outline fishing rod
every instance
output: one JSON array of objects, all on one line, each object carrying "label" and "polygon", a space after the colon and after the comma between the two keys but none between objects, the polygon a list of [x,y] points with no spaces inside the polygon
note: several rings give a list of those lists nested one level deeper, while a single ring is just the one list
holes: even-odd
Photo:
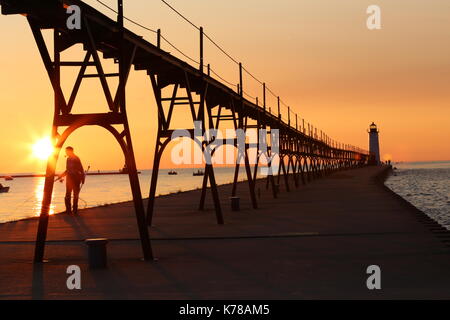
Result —
[{"label": "fishing rod", "polygon": [[[14,214],[26,204],[28,203],[35,198],[35,195],[32,195],[15,208],[14,212],[13,210],[13,214]],[[64,182],[64,177],[60,177],[58,176],[55,180],[55,182],[59,182],[58,181],[62,183]],[[79,196],[79,200],[81,200],[84,204],[84,209],[88,208],[86,207],[88,206],[86,201],[80,197]],[[91,167],[90,164],[85,172],[85,175],[87,175]],[[80,188],[80,192],[81,190],[84,185],[85,184],[81,184]]]},{"label": "fishing rod", "polygon": [[[54,182],[64,182],[64,177],[62,177],[58,176],[55,180]],[[85,175],[87,175],[89,171],[91,166],[89,165],[87,170],[85,172],[84,171]],[[84,185],[83,183],[82,186]]]},{"label": "fishing rod", "polygon": [[[85,179],[86,177],[87,176],[89,171],[91,167],[90,164],[85,172]],[[80,192],[83,187],[85,183],[82,183],[80,187]]]},{"label": "fishing rod", "polygon": [[[84,208],[87,208],[88,204],[87,203],[83,198],[79,197],[79,201],[80,199],[84,204]],[[58,181],[62,183],[64,182],[64,178],[62,177],[58,177],[55,181],[55,182],[59,182]],[[91,167],[90,164],[87,169],[84,173],[86,177]],[[80,193],[82,189],[85,183],[81,183],[80,188]]]}]

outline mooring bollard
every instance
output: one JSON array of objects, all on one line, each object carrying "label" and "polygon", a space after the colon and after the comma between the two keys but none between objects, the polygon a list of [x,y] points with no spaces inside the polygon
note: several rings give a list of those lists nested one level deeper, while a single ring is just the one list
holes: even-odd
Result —
[{"label": "mooring bollard", "polygon": [[231,205],[232,211],[240,211],[240,198],[238,197],[232,197],[230,198],[231,202]]},{"label": "mooring bollard", "polygon": [[106,246],[109,240],[105,238],[99,238],[97,239],[89,239],[85,240],[88,250],[89,267],[93,269],[102,269],[107,267],[107,250]]}]

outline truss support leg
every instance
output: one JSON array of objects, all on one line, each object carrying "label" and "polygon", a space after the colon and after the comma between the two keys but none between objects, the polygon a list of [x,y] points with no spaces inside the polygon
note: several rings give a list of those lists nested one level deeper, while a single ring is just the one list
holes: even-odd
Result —
[{"label": "truss support leg", "polygon": [[38,228],[35,246],[34,263],[42,263],[44,259],[45,244],[47,235],[49,215],[52,198],[54,184],[55,174],[55,170],[59,154],[59,149],[48,161],[47,165],[45,182],[44,187],[44,191],[42,203],[41,212],[39,218]]},{"label": "truss support leg", "polygon": [[205,207],[206,195],[208,183],[209,173],[209,166],[207,165],[206,164],[205,169],[202,185],[202,191],[200,199],[199,208],[200,211],[203,211]]},{"label": "truss support leg", "polygon": [[236,163],[234,175],[233,184],[232,192],[232,196],[235,197],[237,193],[237,187],[239,175],[239,170],[240,168],[239,159],[237,163]]},{"label": "truss support leg", "polygon": [[131,140],[131,137],[127,123],[125,123],[125,128],[127,144],[127,150],[128,154],[126,155],[128,172],[129,172],[129,178],[130,184],[132,191],[136,217],[140,236],[143,253],[145,261],[153,260],[153,254],[150,242],[148,229],[147,226],[144,207],[138,175],[137,170],[134,153]]},{"label": "truss support leg", "polygon": [[288,172],[286,171],[286,167],[284,162],[284,158],[283,161],[280,162],[282,170],[283,170],[283,174],[286,188],[287,193],[288,192],[290,192],[290,190],[288,176]]},{"label": "truss support leg", "polygon": [[290,158],[291,164],[291,165],[293,173],[294,184],[297,189],[299,185],[298,181],[297,170],[297,158],[296,161],[295,165],[292,157]]},{"label": "truss support leg", "polygon": [[215,178],[213,166],[209,163],[207,166],[207,171],[208,171],[211,188],[212,195],[214,204],[217,221],[218,225],[223,225],[224,223],[223,215],[222,213],[219,196],[217,184]]},{"label": "truss support leg", "polygon": [[272,161],[269,161],[268,166],[268,175],[266,183],[266,191],[269,187],[269,183],[272,189],[272,193],[275,200],[277,197],[277,191],[275,185],[275,180],[272,165]]},{"label": "truss support leg", "polygon": [[277,184],[280,185],[281,173],[282,168],[282,164],[284,160],[284,158],[280,157],[280,159],[278,169],[277,180]]},{"label": "truss support leg", "polygon": [[154,213],[154,209],[156,193],[158,177],[159,173],[160,162],[162,155],[162,146],[160,145],[160,141],[159,136],[157,139],[154,156],[154,160],[153,164],[151,182],[149,195],[147,207],[147,222],[148,226],[152,226]]},{"label": "truss support leg", "polygon": [[205,174],[203,179],[203,183],[201,197],[199,206],[199,210],[204,210],[205,204],[208,181],[209,180],[211,187],[211,191],[213,199],[215,210],[217,222],[220,226],[224,224],[223,214],[222,213],[220,201],[217,184],[215,178],[213,167],[211,164],[206,164],[205,169]]},{"label": "truss support leg", "polygon": [[299,165],[298,163],[299,167],[302,181],[303,186],[304,185],[306,184],[305,178],[305,174],[304,169],[302,162],[302,158],[300,156],[299,161]]},{"label": "truss support leg", "polygon": [[253,208],[256,209],[258,208],[255,191],[255,187],[256,181],[253,181],[251,169],[248,155],[247,151],[246,149],[245,156],[245,165],[247,176],[247,177],[249,188],[250,195]]}]

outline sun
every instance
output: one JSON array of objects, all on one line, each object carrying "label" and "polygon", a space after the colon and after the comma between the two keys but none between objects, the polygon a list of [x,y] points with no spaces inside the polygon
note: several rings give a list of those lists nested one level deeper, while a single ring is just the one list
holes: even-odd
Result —
[{"label": "sun", "polygon": [[45,137],[36,141],[32,146],[32,153],[35,158],[42,160],[46,160],[50,157],[53,152],[53,146],[50,138],[49,137]]}]

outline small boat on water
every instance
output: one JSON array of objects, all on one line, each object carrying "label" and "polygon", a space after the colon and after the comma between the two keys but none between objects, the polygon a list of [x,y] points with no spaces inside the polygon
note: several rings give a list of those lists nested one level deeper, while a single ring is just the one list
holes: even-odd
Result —
[{"label": "small boat on water", "polygon": [[7,176],[3,178],[7,181],[12,181],[13,179],[13,177],[9,176]]},{"label": "small boat on water", "polygon": [[169,175],[178,175],[178,173],[177,172],[172,170],[173,171],[169,171],[168,174]]},{"label": "small boat on water", "polygon": [[8,193],[10,188],[11,187],[6,187],[0,184],[0,193]]},{"label": "small boat on water", "polygon": [[193,173],[193,176],[204,176],[205,174],[203,170],[198,170],[198,171]]}]

